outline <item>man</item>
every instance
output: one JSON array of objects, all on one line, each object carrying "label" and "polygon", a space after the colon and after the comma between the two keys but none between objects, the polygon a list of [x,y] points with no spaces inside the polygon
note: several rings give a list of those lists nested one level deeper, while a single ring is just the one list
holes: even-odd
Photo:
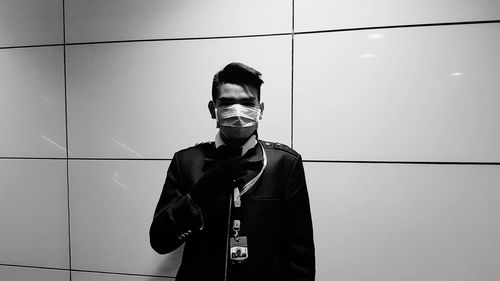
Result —
[{"label": "man", "polygon": [[150,230],[150,242],[153,249],[161,254],[169,253],[185,243],[182,261],[176,277],[177,281],[220,280],[273,280],[315,280],[315,254],[309,201],[301,155],[283,144],[260,141],[257,134],[258,122],[262,117],[264,106],[260,101],[261,73],[250,67],[240,63],[231,63],[213,77],[212,98],[208,105],[212,119],[216,119],[219,130],[214,142],[200,144],[175,153],[171,162]]}]

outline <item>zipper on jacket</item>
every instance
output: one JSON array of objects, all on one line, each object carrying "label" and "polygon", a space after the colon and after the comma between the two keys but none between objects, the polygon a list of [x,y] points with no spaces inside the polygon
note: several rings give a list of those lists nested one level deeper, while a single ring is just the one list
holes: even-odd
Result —
[{"label": "zipper on jacket", "polygon": [[227,281],[228,269],[229,249],[229,241],[231,225],[232,202],[233,200],[233,193],[230,193],[228,212],[227,228],[226,237],[226,245],[225,264],[225,268],[224,281]]}]

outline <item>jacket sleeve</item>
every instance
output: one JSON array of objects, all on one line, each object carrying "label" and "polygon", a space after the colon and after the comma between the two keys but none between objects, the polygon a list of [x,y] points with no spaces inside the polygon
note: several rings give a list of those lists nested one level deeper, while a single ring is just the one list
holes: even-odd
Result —
[{"label": "jacket sleeve", "polygon": [[293,164],[288,177],[285,196],[286,202],[286,206],[285,223],[287,255],[288,259],[287,264],[287,276],[286,280],[292,281],[310,281],[315,279],[315,250],[313,236],[313,231],[310,207],[309,198],[306,185],[305,176],[302,160],[299,154]]},{"label": "jacket sleeve", "polygon": [[168,169],[166,178],[160,198],[155,210],[153,220],[149,231],[150,243],[153,249],[160,254],[165,254],[173,251],[183,244],[186,239],[194,232],[203,228],[203,219],[200,207],[193,201],[183,185],[177,154],[175,154]]}]

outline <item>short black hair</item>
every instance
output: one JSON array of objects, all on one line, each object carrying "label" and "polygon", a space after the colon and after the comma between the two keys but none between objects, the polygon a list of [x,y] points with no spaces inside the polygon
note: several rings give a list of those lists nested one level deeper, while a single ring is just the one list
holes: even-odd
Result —
[{"label": "short black hair", "polygon": [[232,62],[224,67],[221,71],[217,72],[214,76],[212,86],[212,99],[214,103],[219,93],[219,89],[222,84],[229,83],[239,85],[244,87],[249,86],[255,88],[257,91],[257,97],[260,102],[260,90],[261,86],[264,82],[261,78],[262,74],[258,71],[253,68],[242,63],[236,62]]}]

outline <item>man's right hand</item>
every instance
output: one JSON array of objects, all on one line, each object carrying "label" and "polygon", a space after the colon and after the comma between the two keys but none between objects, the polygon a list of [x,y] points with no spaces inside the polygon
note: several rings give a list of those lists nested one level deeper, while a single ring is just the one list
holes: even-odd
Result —
[{"label": "man's right hand", "polygon": [[235,187],[241,185],[242,181],[241,177],[242,177],[247,173],[247,169],[251,166],[251,162],[248,161],[239,156],[238,157],[230,158],[216,163],[215,166],[207,170],[195,185],[190,193],[191,198],[199,205],[203,206],[217,198],[227,194],[233,191]]}]

